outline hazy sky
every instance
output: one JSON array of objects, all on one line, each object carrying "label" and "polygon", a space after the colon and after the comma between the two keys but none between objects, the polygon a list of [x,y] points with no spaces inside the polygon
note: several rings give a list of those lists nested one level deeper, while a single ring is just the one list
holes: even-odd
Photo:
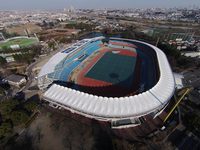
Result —
[{"label": "hazy sky", "polygon": [[71,6],[71,5],[75,7],[76,8],[138,8],[157,7],[179,7],[196,6],[200,6],[200,0],[0,0],[0,10],[20,9],[24,10],[31,9],[58,9],[67,8]]}]

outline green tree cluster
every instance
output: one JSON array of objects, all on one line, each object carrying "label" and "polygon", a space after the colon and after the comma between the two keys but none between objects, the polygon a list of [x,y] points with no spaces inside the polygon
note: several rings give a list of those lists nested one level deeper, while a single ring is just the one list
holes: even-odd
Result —
[{"label": "green tree cluster", "polygon": [[10,115],[10,119],[11,119],[14,126],[15,126],[25,123],[28,119],[29,117],[26,112],[22,110],[17,110],[19,111],[13,111]]},{"label": "green tree cluster", "polygon": [[199,64],[197,63],[199,62],[195,62],[194,59],[187,57],[183,55],[180,54],[182,53],[178,50],[177,49],[175,46],[170,45],[166,43],[159,43],[158,46],[168,57],[169,58],[173,60],[176,64],[174,64],[175,66],[183,69],[190,68],[196,66],[197,68]]},{"label": "green tree cluster", "polygon": [[184,123],[188,128],[189,130],[198,134],[199,136],[200,134],[200,117],[196,114],[192,113],[188,114],[190,113],[186,114],[184,117],[183,115]]},{"label": "green tree cluster", "polygon": [[11,122],[3,122],[0,126],[0,140],[4,138],[5,137],[10,136],[8,135],[12,134],[12,130],[13,131]]},{"label": "green tree cluster", "polygon": [[170,45],[166,43],[159,43],[158,46],[162,51],[163,49],[163,51],[167,56],[171,56],[175,58],[175,59],[179,59],[181,55],[181,52],[178,50],[177,49],[175,46]]},{"label": "green tree cluster", "polygon": [[56,43],[53,41],[52,41],[48,43],[48,47],[54,50],[55,50]]},{"label": "green tree cluster", "polygon": [[33,53],[24,53],[20,54],[17,54],[13,55],[13,59],[14,58],[16,62],[23,63],[28,63],[29,64],[33,61],[34,55]]},{"label": "green tree cluster", "polygon": [[21,102],[21,104],[18,100],[12,99],[11,100],[7,100],[0,102],[0,121],[1,119],[0,126],[0,140],[6,137],[12,133],[14,125],[15,126],[22,125],[26,123],[28,120],[31,113],[36,106],[37,105],[33,102],[25,104]]},{"label": "green tree cluster", "polygon": [[0,56],[0,66],[3,65],[5,65],[7,63],[6,59]]},{"label": "green tree cluster", "polygon": [[29,101],[24,104],[24,108],[29,112],[33,112],[36,108],[37,106],[37,102],[34,100],[30,101]]}]

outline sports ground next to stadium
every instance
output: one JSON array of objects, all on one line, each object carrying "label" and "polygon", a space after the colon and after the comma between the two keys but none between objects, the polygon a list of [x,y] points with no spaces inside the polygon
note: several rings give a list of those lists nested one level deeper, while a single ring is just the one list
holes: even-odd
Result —
[{"label": "sports ground next to stadium", "polygon": [[4,48],[11,48],[12,45],[19,45],[20,48],[21,46],[21,48],[29,46],[34,44],[38,42],[36,38],[19,37],[15,37],[17,38],[6,39],[8,40],[2,41],[0,43],[0,50]]}]

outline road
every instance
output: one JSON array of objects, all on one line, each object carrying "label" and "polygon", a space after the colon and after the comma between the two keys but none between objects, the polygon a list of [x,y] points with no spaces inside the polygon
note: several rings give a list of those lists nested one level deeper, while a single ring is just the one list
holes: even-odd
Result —
[{"label": "road", "polygon": [[27,67],[26,72],[28,79],[27,78],[27,83],[24,88],[20,90],[24,92],[28,90],[31,85],[31,84],[35,78],[35,76],[33,70],[37,64],[41,63],[43,61],[50,59],[51,57],[52,56],[61,50],[65,48],[63,47],[67,47],[67,45],[62,45],[64,46],[60,47],[55,51],[53,51],[48,55],[44,57],[37,59],[35,62],[31,64]]},{"label": "road", "polygon": [[34,78],[34,76],[32,72],[32,71],[36,64],[40,62],[42,60],[39,60],[33,63],[29,66],[28,67],[26,71],[27,73],[27,78],[28,76],[27,81],[28,81],[26,85],[23,89],[22,91],[24,91],[28,90],[28,89],[30,86]]}]

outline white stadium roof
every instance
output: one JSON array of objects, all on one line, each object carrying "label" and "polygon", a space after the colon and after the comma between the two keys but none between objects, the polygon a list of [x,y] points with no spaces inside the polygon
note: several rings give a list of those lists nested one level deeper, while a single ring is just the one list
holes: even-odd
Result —
[{"label": "white stadium roof", "polygon": [[[63,50],[59,52],[52,57],[42,68],[38,76],[38,78],[39,78],[50,73],[54,72],[54,70],[56,66],[58,63],[59,62],[65,58],[72,53],[62,53]],[[87,39],[83,40],[77,43],[73,44],[70,48],[73,48],[74,50],[74,51],[85,45],[90,41],[91,41],[90,39]],[[78,45],[80,46],[75,46]]]},{"label": "white stadium roof", "polygon": [[42,68],[38,76],[38,78],[44,76],[42,75],[46,75],[53,72],[55,67],[58,63],[60,61],[65,58],[68,54],[62,53],[60,52],[58,53],[51,58],[48,62],[48,63],[45,64]]},{"label": "white stadium roof", "polygon": [[167,59],[165,54],[161,50],[156,47],[146,43],[133,40],[136,42],[148,45],[155,50],[157,56],[160,74],[159,80],[155,86],[149,90],[140,94],[132,96],[126,97],[117,98],[99,97],[94,95],[88,94],[58,85],[54,84],[44,93],[43,97],[45,100],[63,107],[73,112],[75,112],[91,118],[109,120],[123,118],[133,118],[143,116],[153,112],[161,110],[169,101],[173,95],[175,88],[175,84],[174,77]]}]

